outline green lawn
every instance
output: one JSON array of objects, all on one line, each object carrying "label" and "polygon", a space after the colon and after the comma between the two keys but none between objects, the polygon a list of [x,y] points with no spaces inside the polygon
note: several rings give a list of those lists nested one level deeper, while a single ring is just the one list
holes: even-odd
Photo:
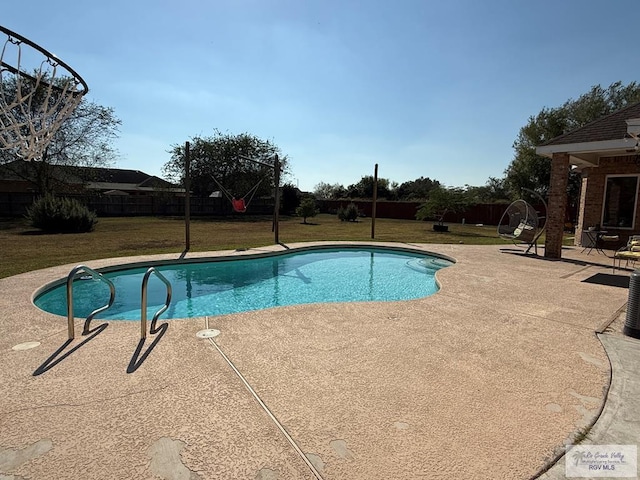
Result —
[{"label": "green lawn", "polygon": [[[32,228],[22,219],[0,219],[0,278],[46,267],[69,263],[87,263],[94,259],[135,255],[183,252],[185,245],[185,227],[183,218],[127,217],[123,218],[100,218],[94,232],[82,234],[44,234]],[[274,243],[274,236],[271,230],[271,217],[239,216],[232,219],[195,218],[191,222],[191,251],[204,251],[234,249],[269,245]],[[437,233],[432,231],[432,223],[411,220],[376,219],[375,241],[434,243],[498,244],[510,245],[496,235],[496,227],[449,224],[449,233]],[[335,215],[319,215],[309,219],[310,224],[302,224],[299,217],[281,217],[279,232],[280,242],[285,243],[313,241],[371,241],[371,218],[364,218],[355,223],[339,221]]]}]

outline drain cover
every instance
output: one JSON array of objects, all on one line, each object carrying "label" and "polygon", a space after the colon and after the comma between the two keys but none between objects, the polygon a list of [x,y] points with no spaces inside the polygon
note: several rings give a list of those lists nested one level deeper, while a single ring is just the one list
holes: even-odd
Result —
[{"label": "drain cover", "polygon": [[40,346],[40,342],[34,341],[31,342],[27,342],[16,345],[12,347],[13,350],[18,351],[26,350]]},{"label": "drain cover", "polygon": [[199,338],[211,338],[216,337],[222,333],[218,330],[214,329],[207,329],[199,331],[195,335]]}]

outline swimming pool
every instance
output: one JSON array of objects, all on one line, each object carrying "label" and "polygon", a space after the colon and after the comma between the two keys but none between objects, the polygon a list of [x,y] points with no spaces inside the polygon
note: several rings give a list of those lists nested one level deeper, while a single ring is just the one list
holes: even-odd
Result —
[{"label": "swimming pool", "polygon": [[[336,247],[330,248],[318,248],[259,256],[210,259],[203,261],[152,265],[172,283],[173,295],[170,307],[160,318],[165,319],[220,315],[297,304],[335,302],[408,300],[433,295],[438,289],[435,272],[454,263],[445,258],[408,250],[377,247]],[[103,273],[115,284],[116,294],[113,307],[95,317],[114,320],[140,320],[142,278],[148,266]],[[106,283],[85,277],[74,281],[73,288],[75,317],[86,317],[94,309],[108,302],[109,289]],[[34,304],[42,310],[66,317],[66,284],[59,284],[36,296]],[[152,316],[165,302],[166,286],[152,275],[148,284],[148,317]]]}]

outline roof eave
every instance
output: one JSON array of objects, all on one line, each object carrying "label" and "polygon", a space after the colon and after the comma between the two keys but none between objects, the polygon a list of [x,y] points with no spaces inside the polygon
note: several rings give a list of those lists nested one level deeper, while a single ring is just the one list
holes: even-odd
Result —
[{"label": "roof eave", "polygon": [[539,155],[552,158],[554,153],[567,153],[570,157],[570,163],[579,167],[592,166],[597,166],[601,157],[610,156],[624,156],[636,152],[636,144],[628,139],[611,140],[551,145],[543,145],[536,148],[536,153]]}]

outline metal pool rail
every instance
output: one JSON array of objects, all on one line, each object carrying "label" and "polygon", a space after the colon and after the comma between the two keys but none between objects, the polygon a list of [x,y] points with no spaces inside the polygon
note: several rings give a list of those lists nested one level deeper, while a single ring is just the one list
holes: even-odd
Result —
[{"label": "metal pool rail", "polygon": [[89,332],[89,326],[91,321],[95,315],[106,310],[112,306],[115,298],[115,287],[112,281],[105,277],[100,273],[84,265],[79,265],[72,269],[67,278],[66,286],[67,306],[68,330],[68,337],[70,341],[75,338],[73,303],[73,281],[78,273],[83,272],[90,275],[92,279],[102,280],[108,284],[110,291],[110,298],[108,304],[97,309],[90,313],[86,319],[83,330],[83,336]]},{"label": "metal pool rail", "polygon": [[155,327],[158,317],[168,309],[172,295],[172,290],[171,283],[158,271],[154,267],[150,267],[145,274],[142,281],[141,310],[141,339],[146,338],[147,332],[147,288],[150,275],[155,274],[160,280],[164,282],[167,288],[167,295],[165,303],[154,315],[151,324],[151,332],[154,333],[156,329]]}]

